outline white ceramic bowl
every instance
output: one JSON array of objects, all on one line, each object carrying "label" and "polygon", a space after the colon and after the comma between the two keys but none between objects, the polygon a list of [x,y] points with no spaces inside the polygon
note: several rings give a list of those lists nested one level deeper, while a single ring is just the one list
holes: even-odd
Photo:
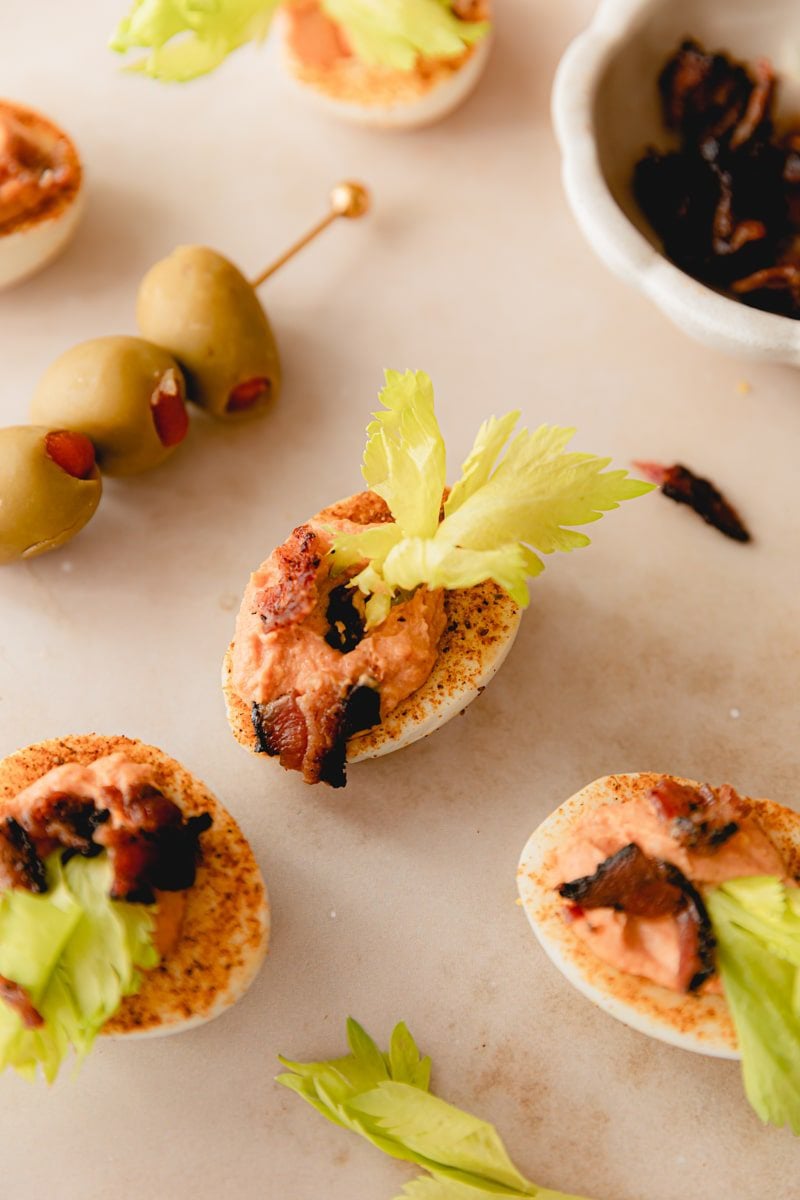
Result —
[{"label": "white ceramic bowl", "polygon": [[752,309],[691,278],[664,257],[659,241],[638,208],[630,187],[634,166],[649,144],[663,149],[671,143],[662,123],[656,79],[666,60],[686,37],[692,37],[709,50],[723,50],[747,62],[766,55],[780,75],[778,115],[800,115],[800,4],[795,0],[602,0],[590,27],[569,46],[559,66],[553,91],[553,115],[563,158],[563,178],[570,206],[591,246],[613,272],[645,293],[669,318],[693,337],[717,349],[764,360],[800,365],[800,321]]}]

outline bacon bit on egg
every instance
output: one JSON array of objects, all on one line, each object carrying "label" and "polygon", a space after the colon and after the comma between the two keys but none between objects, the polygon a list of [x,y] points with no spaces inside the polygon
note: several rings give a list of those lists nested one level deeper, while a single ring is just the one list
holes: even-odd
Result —
[{"label": "bacon bit on egg", "polygon": [[651,481],[660,487],[664,495],[677,502],[686,504],[706,522],[731,539],[744,543],[751,541],[751,535],[736,510],[709,480],[696,475],[688,468],[680,464],[667,467],[651,461],[635,461],[634,466]]}]

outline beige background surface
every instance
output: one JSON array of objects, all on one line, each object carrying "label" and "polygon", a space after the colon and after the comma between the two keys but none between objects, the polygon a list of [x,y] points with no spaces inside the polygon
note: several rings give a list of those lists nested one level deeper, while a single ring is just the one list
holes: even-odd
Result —
[{"label": "beige background surface", "polygon": [[[243,51],[212,79],[175,89],[123,76],[103,43],[122,1],[3,2],[0,56],[4,93],[49,110],[72,131],[84,153],[91,188],[86,220],[70,251],[46,273],[0,298],[3,421],[24,422],[29,395],[47,363],[78,339],[133,330],[134,291],[146,267],[181,241],[207,242],[253,273],[319,214],[329,185],[342,176],[364,177],[376,192],[373,218],[335,230],[263,290],[285,360],[286,386],[279,406],[263,423],[225,430],[199,420],[173,462],[149,478],[109,485],[97,519],[59,554],[3,571],[0,583],[0,751],[70,731],[124,732],[159,744],[207,781],[239,818],[265,871],[274,901],[275,935],[269,962],[245,1001],[215,1024],[160,1042],[101,1044],[76,1080],[65,1076],[51,1092],[10,1077],[0,1080],[1,1193],[92,1200],[103,1197],[389,1200],[412,1173],[324,1121],[272,1081],[278,1052],[316,1058],[344,1050],[344,1018],[352,1013],[383,1041],[402,1017],[434,1060],[436,1090],[496,1123],[520,1167],[538,1182],[602,1200],[797,1200],[800,1145],[786,1133],[762,1128],[743,1098],[736,1064],[700,1059],[627,1031],[576,994],[545,960],[515,902],[515,862],[531,828],[561,800],[600,773],[648,768],[723,782],[797,806],[798,536],[797,468],[800,416],[797,373],[725,359],[690,343],[640,297],[611,278],[586,248],[563,201],[547,100],[556,58],[593,9],[588,0],[503,0],[494,55],[477,96],[445,125],[411,136],[376,135],[325,122],[286,94],[270,52]],[[686,461],[725,487],[756,533],[752,547],[734,545],[658,495],[636,502],[594,527],[592,548],[547,564],[510,660],[482,699],[430,741],[353,770],[345,793],[312,788],[243,752],[227,734],[217,678],[247,574],[298,520],[357,487],[364,426],[385,365],[422,367],[432,374],[454,471],[481,417],[519,405],[527,421],[577,424],[578,444],[627,464],[634,456]]]}]

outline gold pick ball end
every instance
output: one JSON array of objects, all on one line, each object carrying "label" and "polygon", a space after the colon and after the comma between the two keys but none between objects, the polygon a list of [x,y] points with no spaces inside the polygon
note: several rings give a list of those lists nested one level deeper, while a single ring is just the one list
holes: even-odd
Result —
[{"label": "gold pick ball end", "polygon": [[370,207],[370,194],[367,188],[358,182],[346,181],[336,185],[333,189],[330,196],[331,208],[338,215],[350,219],[358,218],[367,213]]}]

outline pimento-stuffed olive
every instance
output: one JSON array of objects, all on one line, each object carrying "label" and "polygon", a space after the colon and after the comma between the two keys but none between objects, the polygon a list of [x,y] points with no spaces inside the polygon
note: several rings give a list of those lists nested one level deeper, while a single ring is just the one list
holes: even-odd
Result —
[{"label": "pimento-stuffed olive", "polygon": [[239,418],[260,412],[277,396],[280,384],[280,363],[272,329],[252,286],[231,262],[211,249],[199,246],[182,246],[152,267],[141,284],[137,304],[137,321],[144,336],[169,350],[186,370],[190,399],[219,419]]},{"label": "pimento-stuffed olive", "polygon": [[190,423],[185,403],[185,381],[179,365],[167,351],[140,338],[125,336],[106,336],[81,343],[59,357],[41,378],[31,406],[31,419],[38,424],[47,424],[83,432],[94,444],[99,465],[108,475],[133,475],[161,464],[185,437]]},{"label": "pimento-stuffed olive", "polygon": [[0,564],[36,556],[58,547],[70,540],[91,518],[100,500],[102,484],[91,441],[83,433],[32,426],[18,426],[0,429]]}]

